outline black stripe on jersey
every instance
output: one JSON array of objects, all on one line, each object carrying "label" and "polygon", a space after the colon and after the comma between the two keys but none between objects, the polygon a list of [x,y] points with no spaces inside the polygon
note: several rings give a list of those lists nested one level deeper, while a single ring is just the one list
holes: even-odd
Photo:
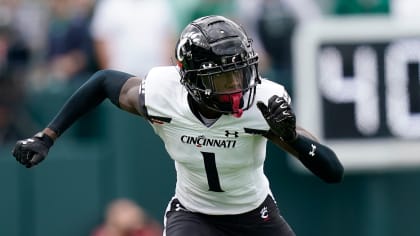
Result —
[{"label": "black stripe on jersey", "polygon": [[167,117],[155,116],[150,116],[150,115],[146,117],[153,123],[163,124],[164,123],[170,123],[172,119],[172,118]]},{"label": "black stripe on jersey", "polygon": [[139,98],[138,96],[139,102],[139,106],[140,112],[144,117],[148,117],[148,114],[147,109],[145,103],[145,77],[141,82],[139,89]]},{"label": "black stripe on jersey", "polygon": [[252,128],[244,128],[244,132],[250,134],[262,135],[266,135],[268,132],[268,130],[250,129]]}]

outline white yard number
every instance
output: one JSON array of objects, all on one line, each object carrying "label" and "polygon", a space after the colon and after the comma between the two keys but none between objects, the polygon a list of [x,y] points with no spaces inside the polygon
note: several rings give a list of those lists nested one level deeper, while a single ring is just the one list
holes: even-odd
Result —
[{"label": "white yard number", "polygon": [[[373,135],[378,131],[380,124],[380,111],[379,104],[380,98],[378,92],[378,57],[376,52],[371,46],[361,46],[356,49],[353,60],[354,76],[350,78],[343,77],[343,61],[342,56],[338,50],[334,47],[327,47],[321,50],[319,55],[320,89],[325,98],[335,103],[349,103],[353,102],[355,105],[355,116],[356,126],[360,133],[367,136]],[[388,128],[393,135],[404,138],[420,138],[420,113],[410,113],[410,98],[408,88],[409,84],[408,69],[408,63],[420,63],[420,40],[400,40],[392,43],[385,50],[385,89],[386,119]]]}]

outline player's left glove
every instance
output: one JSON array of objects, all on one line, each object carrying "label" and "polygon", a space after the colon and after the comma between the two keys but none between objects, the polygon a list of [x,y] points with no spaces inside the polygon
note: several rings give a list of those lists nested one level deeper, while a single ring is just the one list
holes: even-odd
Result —
[{"label": "player's left glove", "polygon": [[22,140],[18,140],[12,152],[13,155],[16,159],[20,163],[28,168],[30,168],[36,165],[45,159],[51,146],[53,145],[54,141],[51,137],[41,132],[40,132],[33,136],[33,137]]},{"label": "player's left glove", "polygon": [[263,102],[259,101],[257,102],[257,106],[263,115],[269,125],[272,132],[286,142],[290,142],[294,141],[297,137],[296,128],[296,118],[293,112],[291,107],[285,98],[274,95],[269,99],[267,107]]}]

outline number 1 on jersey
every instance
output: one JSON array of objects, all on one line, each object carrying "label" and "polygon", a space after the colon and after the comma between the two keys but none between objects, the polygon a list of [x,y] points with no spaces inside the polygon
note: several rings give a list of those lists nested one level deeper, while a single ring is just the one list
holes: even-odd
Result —
[{"label": "number 1 on jersey", "polygon": [[201,152],[203,156],[208,183],[209,187],[209,191],[220,192],[224,192],[221,188],[215,161],[215,155],[214,153],[206,152]]}]

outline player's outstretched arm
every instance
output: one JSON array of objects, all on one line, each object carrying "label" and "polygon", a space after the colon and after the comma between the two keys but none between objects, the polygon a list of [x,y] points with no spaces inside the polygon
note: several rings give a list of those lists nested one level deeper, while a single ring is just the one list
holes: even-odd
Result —
[{"label": "player's outstretched arm", "polygon": [[116,106],[129,112],[141,115],[138,111],[138,90],[141,80],[134,76],[123,72],[111,70],[100,70],[91,76],[66,102],[57,114],[45,129],[32,137],[17,142],[12,152],[17,161],[28,168],[32,167],[44,160],[55,140],[82,116],[96,107],[107,98]]},{"label": "player's outstretched arm", "polygon": [[270,127],[270,130],[266,136],[270,140],[299,159],[306,168],[326,182],[331,183],[340,183],[343,177],[344,169],[334,151],[328,147],[318,142],[314,136],[302,128],[296,126],[296,117],[286,99],[275,95],[269,99],[267,107],[263,102],[258,102],[257,105]]}]

